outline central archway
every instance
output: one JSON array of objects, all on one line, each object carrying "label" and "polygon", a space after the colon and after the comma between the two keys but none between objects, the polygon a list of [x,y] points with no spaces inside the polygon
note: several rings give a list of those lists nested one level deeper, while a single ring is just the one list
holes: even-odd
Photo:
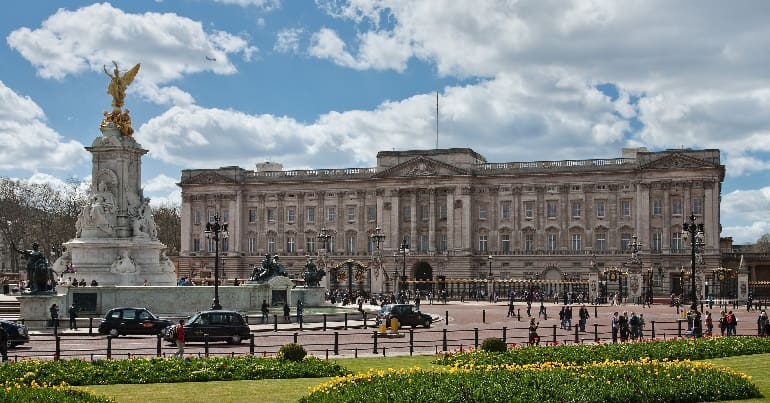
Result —
[{"label": "central archway", "polygon": [[432,267],[429,263],[425,262],[419,262],[414,265],[415,280],[417,280],[416,287],[418,290],[427,292],[433,290],[433,284],[432,282],[433,278],[432,271],[433,271]]}]

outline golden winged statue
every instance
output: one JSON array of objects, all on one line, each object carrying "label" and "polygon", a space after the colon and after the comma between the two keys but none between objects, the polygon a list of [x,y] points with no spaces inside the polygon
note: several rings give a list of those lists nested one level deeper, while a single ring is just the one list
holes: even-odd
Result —
[{"label": "golden winged statue", "polygon": [[125,95],[127,87],[132,83],[140,68],[140,64],[137,64],[121,76],[120,73],[117,62],[113,61],[114,68],[114,72],[112,75],[104,65],[104,73],[111,78],[107,91],[108,94],[112,95],[113,99],[112,106],[114,111],[120,111],[120,110],[124,104]]}]

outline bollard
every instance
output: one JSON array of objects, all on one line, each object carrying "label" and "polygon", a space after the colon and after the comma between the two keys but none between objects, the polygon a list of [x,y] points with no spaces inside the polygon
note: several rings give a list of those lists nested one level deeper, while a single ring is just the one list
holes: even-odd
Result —
[{"label": "bollard", "polygon": [[518,308],[517,311],[517,321],[521,321],[521,314],[520,312],[521,308]]},{"label": "bollard", "polygon": [[111,359],[112,351],[112,345],[111,347],[112,341],[112,336],[108,335],[107,338],[107,349],[106,356],[107,354],[107,359]]},{"label": "bollard", "polygon": [[354,350],[354,358],[358,358],[358,351],[357,346]]},{"label": "bollard", "polygon": [[57,335],[55,339],[55,351],[54,358],[55,360],[59,360],[61,355],[61,351],[60,346],[61,337]]},{"label": "bollard", "polygon": [[334,355],[339,355],[339,334],[336,330],[334,333]]},{"label": "bollard", "polygon": [[413,355],[414,339],[413,335],[414,331],[413,329],[409,329],[409,346],[410,356],[412,356]]},{"label": "bollard", "polygon": [[478,333],[479,335],[478,328],[474,328],[474,346],[477,350],[478,349],[478,345],[480,343],[478,342],[479,338]]},{"label": "bollard", "polygon": [[595,323],[594,326],[594,338],[595,342],[597,342],[599,341],[598,330],[598,324]]},{"label": "bollard", "polygon": [[303,328],[304,320],[299,320],[299,330],[302,331],[303,331]]},{"label": "bollard", "polygon": [[325,359],[328,360],[329,358],[329,352],[328,348],[326,349],[325,350]]},{"label": "bollard", "polygon": [[206,334],[204,334],[204,357],[208,358],[209,356],[209,336],[206,332]]},{"label": "bollard", "polygon": [[89,320],[89,336],[92,336],[93,334],[93,317],[90,317]]},{"label": "bollard", "polygon": [[344,330],[348,330],[348,314],[346,311],[344,314]]},{"label": "bollard", "polygon": [[385,351],[385,347],[383,345],[382,350],[382,354],[384,358],[386,355]]},{"label": "bollard", "polygon": [[557,339],[557,333],[556,326],[554,323],[553,328],[553,333],[552,331],[553,337],[553,345],[556,345]]},{"label": "bollard", "polygon": [[598,310],[597,305],[594,305],[594,318],[597,318],[598,316]]},{"label": "bollard", "polygon": [[364,311],[363,314],[363,329],[367,329],[367,312]]},{"label": "bollard", "polygon": [[682,323],[679,319],[677,322],[678,328],[678,337],[682,337]]},{"label": "bollard", "polygon": [[298,342],[298,334],[299,333],[295,332],[293,334],[293,343],[297,344]]},{"label": "bollard", "polygon": [[448,350],[447,330],[445,327],[443,330],[442,351],[447,352]]},{"label": "bollard", "polygon": [[373,354],[375,354],[375,356],[378,352],[378,345],[377,347],[378,339],[378,333],[375,329],[375,331],[373,331]]},{"label": "bollard", "polygon": [[655,320],[651,321],[651,336],[654,340],[656,338],[655,325]]},{"label": "bollard", "polygon": [[574,329],[575,329],[574,334],[574,342],[577,344],[579,344],[580,340],[579,342],[578,326],[575,326]]},{"label": "bollard", "polygon": [[254,334],[250,334],[249,341],[249,353],[252,357],[253,356],[255,351],[255,347]]},{"label": "bollard", "polygon": [[323,331],[326,331],[327,329],[327,314],[324,313],[323,316]]},{"label": "bollard", "polygon": [[277,314],[274,314],[274,332],[277,332],[278,328],[278,323],[277,316],[278,318]]},{"label": "bollard", "polygon": [[506,343],[507,339],[507,327],[504,326],[502,329],[502,339],[503,343]]},{"label": "bollard", "polygon": [[157,357],[161,357],[162,337],[161,333],[157,335],[156,348],[156,355]]},{"label": "bollard", "polygon": [[448,316],[448,311],[449,310],[445,311],[445,325],[448,325],[449,315]]},{"label": "bollard", "polygon": [[485,323],[486,321],[486,311],[484,308],[482,311],[482,323]]}]

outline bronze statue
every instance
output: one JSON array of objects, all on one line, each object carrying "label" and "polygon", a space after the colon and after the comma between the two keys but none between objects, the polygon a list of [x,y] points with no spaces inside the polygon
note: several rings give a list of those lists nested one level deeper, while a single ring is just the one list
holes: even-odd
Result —
[{"label": "bronze statue", "polygon": [[311,257],[309,258],[305,266],[304,277],[305,282],[305,286],[310,287],[319,287],[321,279],[326,275],[324,268],[318,269]]},{"label": "bronze statue", "polygon": [[132,83],[140,68],[140,64],[136,65],[121,76],[120,73],[117,62],[113,61],[114,67],[114,73],[111,75],[104,65],[104,73],[111,78],[107,91],[108,94],[112,95],[113,99],[112,105],[114,111],[119,111],[123,106],[127,88]]},{"label": "bronze statue", "polygon": [[49,288],[49,281],[51,288],[53,285],[53,271],[49,268],[47,259],[39,249],[39,242],[33,242],[32,246],[32,250],[20,250],[16,248],[13,242],[11,242],[11,248],[17,252],[26,256],[28,260],[27,269],[27,280],[29,289],[31,293],[46,292]]}]

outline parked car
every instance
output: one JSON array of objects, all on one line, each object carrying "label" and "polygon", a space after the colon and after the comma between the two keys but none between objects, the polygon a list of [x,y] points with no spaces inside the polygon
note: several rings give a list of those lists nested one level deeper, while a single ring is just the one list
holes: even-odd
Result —
[{"label": "parked car", "polygon": [[378,316],[378,321],[385,321],[386,326],[390,324],[390,318],[396,318],[399,322],[399,327],[406,326],[410,326],[414,327],[419,326],[424,326],[425,328],[429,328],[432,322],[432,318],[430,315],[420,312],[414,304],[390,304],[382,307]]},{"label": "parked car", "polygon": [[[184,328],[185,342],[202,342],[207,334],[209,342],[220,341],[224,341],[231,344],[239,344],[250,336],[250,329],[241,314],[235,311],[219,310],[213,310],[199,312],[186,320],[184,324]],[[170,342],[174,341],[171,336],[171,325],[163,330],[163,335],[164,339]]]},{"label": "parked car", "polygon": [[17,322],[6,320],[0,320],[0,324],[5,330],[8,336],[7,347],[13,347],[24,344],[29,342],[29,334],[26,325]]},{"label": "parked car", "polygon": [[171,324],[171,321],[160,318],[145,308],[125,307],[110,309],[99,324],[98,332],[102,334],[108,334],[114,337],[119,335],[158,334],[165,328]]}]

